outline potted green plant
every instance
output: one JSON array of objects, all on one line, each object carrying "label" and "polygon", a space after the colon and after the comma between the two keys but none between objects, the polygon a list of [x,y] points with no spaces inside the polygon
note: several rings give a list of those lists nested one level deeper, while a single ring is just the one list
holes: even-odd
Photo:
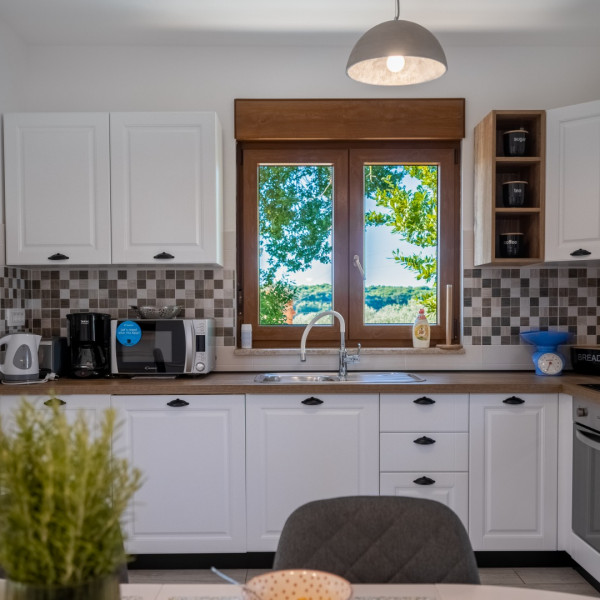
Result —
[{"label": "potted green plant", "polygon": [[111,451],[112,440],[117,428],[115,412],[111,409],[104,412],[96,427],[89,424],[83,411],[71,418],[53,402],[49,410],[40,410],[24,399],[11,419],[0,420],[0,563],[7,577],[5,599],[10,600],[111,600],[120,597],[118,571],[126,561],[120,522],[129,501],[141,482],[141,473],[124,459],[114,458]]}]

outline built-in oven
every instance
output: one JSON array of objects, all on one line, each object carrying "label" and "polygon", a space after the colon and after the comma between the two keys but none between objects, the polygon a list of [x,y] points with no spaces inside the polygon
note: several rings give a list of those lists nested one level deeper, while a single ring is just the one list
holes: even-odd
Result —
[{"label": "built-in oven", "polygon": [[580,397],[575,397],[573,403],[573,485],[572,512],[572,531],[595,550],[600,551],[600,404]]}]

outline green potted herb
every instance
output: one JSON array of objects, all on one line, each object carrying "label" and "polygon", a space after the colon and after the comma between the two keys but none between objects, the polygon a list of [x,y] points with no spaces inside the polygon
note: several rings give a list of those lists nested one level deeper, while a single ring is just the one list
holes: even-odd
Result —
[{"label": "green potted herb", "polygon": [[112,410],[105,411],[96,429],[90,426],[82,410],[73,420],[54,403],[49,410],[39,410],[24,399],[12,418],[0,422],[0,563],[7,576],[5,597],[9,600],[87,600],[120,598],[117,572],[126,560],[120,524],[120,520],[133,494],[140,487],[141,473],[126,461],[112,456],[111,445],[116,429],[116,413]]}]

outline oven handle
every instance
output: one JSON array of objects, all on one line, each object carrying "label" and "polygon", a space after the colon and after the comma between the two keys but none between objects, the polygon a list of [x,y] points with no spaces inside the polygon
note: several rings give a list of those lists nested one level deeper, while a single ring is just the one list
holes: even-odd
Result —
[{"label": "oven handle", "polygon": [[577,440],[589,447],[595,450],[600,451],[600,435],[595,434],[581,428],[575,423],[575,433]]}]

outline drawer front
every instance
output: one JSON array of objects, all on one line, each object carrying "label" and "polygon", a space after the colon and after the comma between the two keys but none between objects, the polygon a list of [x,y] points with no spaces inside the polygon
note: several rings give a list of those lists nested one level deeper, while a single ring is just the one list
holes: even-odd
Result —
[{"label": "drawer front", "polygon": [[468,431],[469,414],[469,400],[467,394],[382,394],[380,398],[380,425],[381,431],[391,432],[396,431],[459,431],[464,432]]},{"label": "drawer front", "polygon": [[380,471],[419,471],[423,470],[436,471],[468,471],[468,433],[418,433],[381,433],[380,438]]},{"label": "drawer front", "polygon": [[[417,473],[380,473],[380,494],[425,498],[438,501],[448,506],[457,513],[465,527],[468,531],[468,473],[421,472]],[[421,480],[426,477],[427,484],[414,483]]]}]

